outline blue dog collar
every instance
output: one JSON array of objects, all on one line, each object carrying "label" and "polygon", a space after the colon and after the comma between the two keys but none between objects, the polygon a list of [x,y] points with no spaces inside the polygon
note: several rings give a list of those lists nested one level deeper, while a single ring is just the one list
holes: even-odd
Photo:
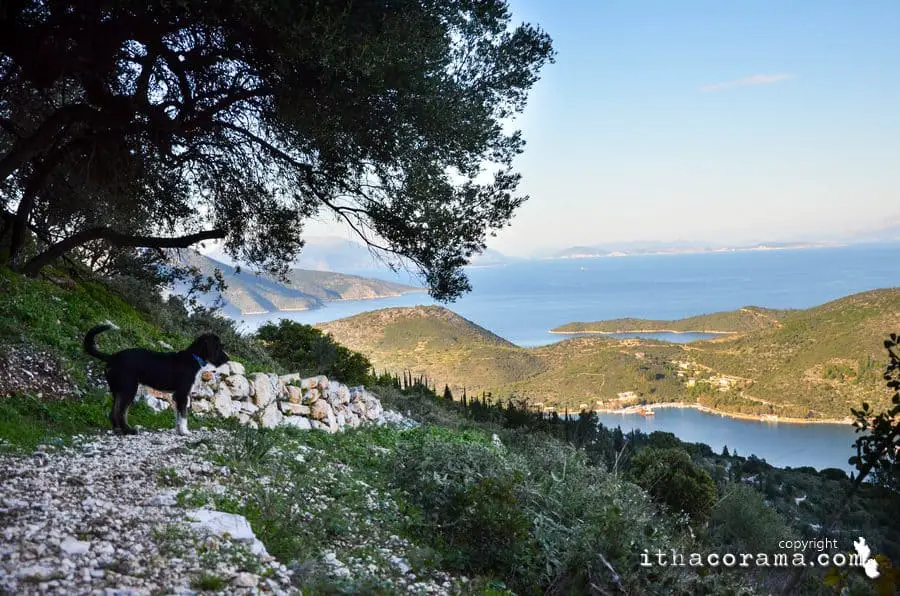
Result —
[{"label": "blue dog collar", "polygon": [[200,357],[195,354],[192,354],[193,357],[200,366],[201,368],[205,366],[206,366],[207,362]]}]

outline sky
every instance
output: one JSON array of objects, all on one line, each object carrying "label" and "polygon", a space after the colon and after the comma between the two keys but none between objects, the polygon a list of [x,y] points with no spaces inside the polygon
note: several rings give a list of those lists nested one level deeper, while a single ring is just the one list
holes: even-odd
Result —
[{"label": "sky", "polygon": [[[509,226],[488,242],[489,248],[522,257],[571,246],[637,241],[697,241],[733,244],[754,242],[828,239],[877,227],[884,217],[897,221],[900,208],[900,0],[840,1],[738,0],[728,1],[658,0],[512,0],[513,20],[538,24],[554,39],[557,62],[546,67],[517,123],[528,144],[515,166],[524,175],[520,190],[531,197]],[[331,224],[312,222],[309,233],[351,235]]]}]

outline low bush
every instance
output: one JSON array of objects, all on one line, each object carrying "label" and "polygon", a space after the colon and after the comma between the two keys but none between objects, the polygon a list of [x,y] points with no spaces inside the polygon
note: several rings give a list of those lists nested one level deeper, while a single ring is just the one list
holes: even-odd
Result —
[{"label": "low bush", "polygon": [[710,538],[714,543],[734,552],[757,553],[772,553],[778,551],[778,542],[782,540],[791,540],[796,534],[774,510],[766,505],[762,494],[753,488],[741,483],[727,485],[723,497],[711,511],[708,529]]},{"label": "low bush", "polygon": [[665,448],[647,447],[638,452],[631,462],[632,467],[631,476],[634,481],[660,502],[665,504],[675,512],[686,512],[695,522],[701,522],[707,518],[716,500],[716,485],[708,472],[693,463],[689,454],[683,449],[669,447]]},{"label": "low bush", "polygon": [[421,511],[421,516],[413,524],[415,534],[434,542],[445,554],[444,565],[469,573],[484,573],[512,579],[517,584],[534,584],[531,561],[536,555],[536,544],[530,534],[530,521],[520,506],[520,489],[528,468],[519,459],[506,457],[493,446],[482,442],[467,441],[464,435],[441,432],[422,431],[398,445],[394,470],[394,483],[403,489],[407,499]]},{"label": "low bush", "polygon": [[364,355],[350,350],[334,341],[330,336],[311,326],[283,319],[277,323],[266,323],[257,331],[256,336],[272,359],[285,369],[307,375],[323,374],[349,385],[368,384],[371,380],[371,363]]}]

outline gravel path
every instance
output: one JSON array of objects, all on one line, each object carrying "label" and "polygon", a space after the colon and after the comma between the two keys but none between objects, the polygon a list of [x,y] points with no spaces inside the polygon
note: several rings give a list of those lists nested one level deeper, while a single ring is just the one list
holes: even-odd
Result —
[{"label": "gravel path", "polygon": [[224,431],[195,430],[190,437],[180,437],[170,431],[146,432],[123,438],[109,434],[82,438],[71,448],[42,447],[32,455],[0,455],[0,594],[188,594],[206,588],[221,593],[294,593],[288,569],[259,550],[259,544],[197,528],[175,504],[176,491],[159,487],[162,480],[216,485],[216,478],[227,473],[204,459],[205,439],[214,445],[225,437]]}]

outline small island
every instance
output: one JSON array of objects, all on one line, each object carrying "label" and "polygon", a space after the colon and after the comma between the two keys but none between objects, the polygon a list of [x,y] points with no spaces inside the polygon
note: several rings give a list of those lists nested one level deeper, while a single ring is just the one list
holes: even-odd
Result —
[{"label": "small island", "polygon": [[593,322],[573,322],[552,329],[549,333],[560,334],[611,334],[634,333],[685,333],[726,334],[746,333],[771,328],[776,328],[782,323],[778,320],[793,311],[770,309],[753,306],[746,306],[737,310],[707,314],[674,320],[658,320],[634,318],[623,318]]}]

